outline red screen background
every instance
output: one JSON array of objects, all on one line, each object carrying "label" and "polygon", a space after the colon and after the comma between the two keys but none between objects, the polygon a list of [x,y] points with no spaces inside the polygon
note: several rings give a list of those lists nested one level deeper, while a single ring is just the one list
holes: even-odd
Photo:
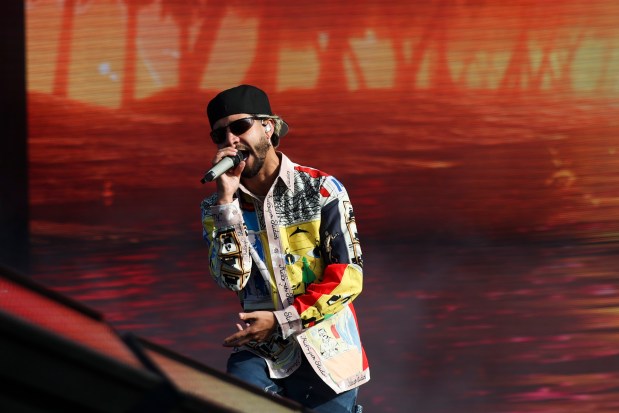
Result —
[{"label": "red screen background", "polygon": [[227,354],[220,341],[233,330],[238,304],[233,294],[216,288],[207,271],[207,251],[202,239],[198,203],[215,188],[199,182],[214,153],[205,112],[207,101],[221,89],[247,82],[267,90],[273,108],[292,128],[279,147],[294,161],[330,172],[346,185],[353,203],[364,254],[365,288],[356,305],[373,379],[361,389],[360,400],[369,411],[555,412],[571,408],[579,411],[614,412],[619,404],[619,365],[616,274],[619,207],[618,177],[619,5],[610,0],[512,1],[508,3],[470,0],[398,1],[227,2],[146,0],[26,1],[31,229],[33,278],[102,312],[119,331],[131,331],[223,371]]}]

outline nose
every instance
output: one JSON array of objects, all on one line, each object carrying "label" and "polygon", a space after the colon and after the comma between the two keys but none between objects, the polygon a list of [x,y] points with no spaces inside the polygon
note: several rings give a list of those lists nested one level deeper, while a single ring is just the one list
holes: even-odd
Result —
[{"label": "nose", "polygon": [[230,146],[235,147],[238,143],[240,140],[240,138],[232,133],[230,130],[230,128],[226,128],[226,136],[224,144],[224,146]]}]

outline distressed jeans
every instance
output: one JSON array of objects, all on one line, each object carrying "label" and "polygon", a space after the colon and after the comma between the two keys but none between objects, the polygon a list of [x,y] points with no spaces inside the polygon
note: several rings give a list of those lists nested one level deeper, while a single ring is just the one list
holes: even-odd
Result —
[{"label": "distressed jeans", "polygon": [[282,379],[270,379],[265,361],[261,358],[248,351],[241,351],[230,356],[227,365],[227,372],[232,375],[248,383],[263,389],[268,392],[282,396],[295,401],[319,413],[361,413],[361,406],[356,406],[358,388],[337,394],[317,375],[304,357],[302,365],[290,376]]}]

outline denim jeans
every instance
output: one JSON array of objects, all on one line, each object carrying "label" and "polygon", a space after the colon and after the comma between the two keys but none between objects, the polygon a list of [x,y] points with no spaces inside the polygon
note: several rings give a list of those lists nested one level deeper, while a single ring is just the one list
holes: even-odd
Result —
[{"label": "denim jeans", "polygon": [[338,394],[333,391],[313,370],[311,366],[303,356],[303,364],[290,376],[282,379],[270,379],[265,361],[261,358],[248,351],[241,351],[230,356],[227,365],[227,372],[232,375],[248,383],[258,387],[268,392],[282,396],[295,401],[317,412],[332,413],[354,413],[361,412],[361,407],[356,405],[358,389],[357,388]]}]

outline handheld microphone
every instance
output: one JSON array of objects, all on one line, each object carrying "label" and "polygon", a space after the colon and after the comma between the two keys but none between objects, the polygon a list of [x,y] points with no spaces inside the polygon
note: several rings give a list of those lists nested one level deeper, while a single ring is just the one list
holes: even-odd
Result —
[{"label": "handheld microphone", "polygon": [[235,156],[227,156],[222,159],[207,172],[201,180],[201,183],[210,182],[214,180],[231,169],[239,165],[239,163],[248,157],[239,150]]}]

